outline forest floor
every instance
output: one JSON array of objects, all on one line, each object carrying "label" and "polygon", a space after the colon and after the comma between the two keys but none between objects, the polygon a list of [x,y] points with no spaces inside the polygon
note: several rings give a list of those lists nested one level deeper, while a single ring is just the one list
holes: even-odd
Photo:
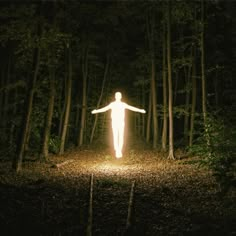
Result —
[{"label": "forest floor", "polygon": [[93,174],[93,221],[92,229],[93,235],[124,235],[126,224],[129,201],[132,184],[135,180],[134,196],[133,227],[129,235],[222,235],[236,235],[236,195],[235,190],[231,190],[224,196],[220,195],[218,186],[210,171],[198,166],[193,157],[187,157],[171,161],[166,159],[163,154],[141,148],[127,150],[122,159],[115,159],[109,149],[102,150],[98,149],[76,150],[68,151],[64,156],[50,156],[50,163],[40,163],[35,161],[24,160],[22,173],[16,174],[11,170],[11,161],[0,161],[0,235],[85,235],[87,223],[91,174]]}]

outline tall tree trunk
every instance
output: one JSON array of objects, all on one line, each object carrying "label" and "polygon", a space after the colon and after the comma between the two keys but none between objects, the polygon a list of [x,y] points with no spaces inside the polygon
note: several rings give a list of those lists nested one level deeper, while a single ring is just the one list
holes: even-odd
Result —
[{"label": "tall tree trunk", "polygon": [[193,47],[193,51],[192,66],[192,96],[191,112],[190,125],[189,142],[189,146],[191,147],[193,145],[194,129],[195,114],[196,106],[196,100],[197,90],[196,73],[196,64],[195,60],[196,56],[196,46],[194,43]]},{"label": "tall tree trunk", "polygon": [[170,0],[168,0],[167,19],[167,58],[168,76],[168,100],[169,118],[169,152],[168,159],[175,159],[174,154],[174,141],[173,137],[174,133],[173,126],[173,107],[172,102],[173,98],[172,91],[172,78],[171,71],[172,73],[171,62],[171,4]]},{"label": "tall tree trunk", "polygon": [[47,159],[48,155],[48,149],[50,134],[51,127],[53,114],[54,105],[55,95],[55,67],[51,67],[53,68],[49,68],[49,70],[50,76],[49,74],[50,80],[50,88],[49,101],[47,113],[45,119],[45,124],[43,137],[43,141],[41,154],[40,159],[43,161]]},{"label": "tall tree trunk", "polygon": [[83,84],[82,101],[82,108],[81,117],[80,130],[79,135],[78,146],[82,146],[84,141],[84,132],[86,119],[87,103],[87,85],[88,67],[88,52],[89,48],[87,44],[85,47],[85,51],[82,60],[82,66]]},{"label": "tall tree trunk", "polygon": [[[17,173],[18,172],[21,171],[23,158],[25,147],[27,136],[28,131],[29,133],[30,121],[33,105],[33,101],[35,86],[38,74],[40,62],[40,55],[41,49],[40,51],[40,46],[38,46],[34,49],[33,64],[33,68],[34,74],[33,72],[33,77],[29,82],[29,88],[27,96],[25,102],[25,109],[23,121],[22,126],[22,130],[21,134],[19,138],[19,142],[17,145],[17,150],[16,157],[13,161],[13,167]],[[38,31],[39,39],[41,35],[41,31],[40,26],[41,28],[40,24],[38,27]]]},{"label": "tall tree trunk", "polygon": [[207,123],[207,113],[206,102],[207,104],[206,97],[206,86],[205,69],[205,56],[204,39],[205,30],[204,23],[205,25],[204,20],[204,0],[201,0],[201,41],[200,45],[201,55],[201,70],[202,88],[202,105],[203,117],[205,129],[206,129]]},{"label": "tall tree trunk", "polygon": [[152,100],[151,91],[149,94],[148,112],[147,120],[146,131],[146,142],[149,143],[150,139],[150,134],[151,124],[152,108]]},{"label": "tall tree trunk", "polygon": [[157,113],[157,107],[156,94],[156,90],[155,73],[155,60],[153,57],[152,62],[152,74],[151,85],[152,93],[151,91],[152,97],[152,102],[153,120],[153,148],[157,148],[158,136],[158,130]]},{"label": "tall tree trunk", "polygon": [[[202,110],[203,114],[204,128],[206,140],[207,145],[210,146],[210,140],[208,127],[207,122],[207,104],[206,87],[205,68],[205,40],[204,42],[205,34],[205,13],[204,0],[201,0],[201,40],[200,44],[201,56],[201,70],[202,88]],[[211,155],[210,153],[209,155]]]},{"label": "tall tree trunk", "polygon": [[[145,107],[145,86],[143,81],[142,88],[142,107]],[[145,135],[145,116],[141,116],[142,122],[142,136],[144,139]]]},{"label": "tall tree trunk", "polygon": [[167,123],[168,125],[167,116],[167,85],[166,68],[166,33],[165,26],[164,24],[163,35],[163,57],[162,68],[163,74],[162,72],[163,86],[163,121],[162,138],[162,150],[165,151],[166,151],[167,141]]},{"label": "tall tree trunk", "polygon": [[155,148],[157,147],[158,137],[158,130],[157,113],[157,109],[156,88],[156,83],[155,79],[156,75],[155,54],[155,45],[154,41],[155,35],[155,15],[153,10],[151,10],[149,19],[147,21],[147,25],[148,33],[149,43],[151,58],[151,84],[150,82],[151,88],[151,97],[152,101],[153,127],[153,148]]},{"label": "tall tree trunk", "polygon": [[[101,91],[96,107],[98,108],[100,105],[103,95],[105,84],[107,77],[109,69],[110,61],[110,56],[108,52],[107,56],[106,63],[104,71],[104,75],[103,78]],[[97,121],[98,117],[96,113],[94,123],[93,125],[91,134],[90,139],[90,143],[92,143],[94,136],[95,130],[97,123]]]},{"label": "tall tree trunk", "polygon": [[60,155],[64,154],[66,137],[68,130],[68,126],[70,113],[71,105],[71,99],[72,81],[72,71],[71,52],[71,47],[70,43],[67,43],[66,47],[67,55],[67,60],[66,62],[68,66],[68,71],[67,84],[66,88],[67,88],[66,96],[67,95],[65,99],[66,99],[66,107],[64,120],[62,128],[61,142],[60,146],[59,155]]},{"label": "tall tree trunk", "polygon": [[[66,72],[64,79],[64,88],[63,88],[59,97],[59,109],[60,107],[59,112],[60,116],[59,123],[58,136],[61,137],[62,135],[63,125],[65,114],[67,104],[66,101],[68,89],[67,87],[68,85],[68,75]],[[66,70],[64,71],[67,71],[67,61],[65,64]],[[61,101],[62,99],[60,98],[64,97],[63,101],[62,102]],[[61,102],[62,103],[63,102],[62,108],[61,106]]]}]

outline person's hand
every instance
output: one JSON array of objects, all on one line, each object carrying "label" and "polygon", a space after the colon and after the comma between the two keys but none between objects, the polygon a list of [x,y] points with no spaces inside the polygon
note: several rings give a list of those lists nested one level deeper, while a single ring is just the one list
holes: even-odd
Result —
[{"label": "person's hand", "polygon": [[141,113],[145,113],[147,112],[143,109],[141,109]]},{"label": "person's hand", "polygon": [[95,109],[90,113],[94,114],[98,111]]}]

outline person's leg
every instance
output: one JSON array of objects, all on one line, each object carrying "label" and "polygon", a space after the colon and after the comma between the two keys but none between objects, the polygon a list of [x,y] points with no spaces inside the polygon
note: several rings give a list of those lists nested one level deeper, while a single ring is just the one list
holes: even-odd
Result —
[{"label": "person's leg", "polygon": [[113,133],[113,137],[114,149],[116,153],[116,158],[121,158],[122,156],[122,151],[124,140],[124,122],[118,122],[120,123],[114,122],[112,124]]},{"label": "person's leg", "polygon": [[119,144],[118,141],[119,143],[118,136],[118,130],[117,126],[113,125],[112,124],[113,138],[113,143],[115,152],[117,153],[117,152],[119,148]]},{"label": "person's leg", "polygon": [[122,123],[119,128],[119,138],[118,136],[119,141],[118,139],[119,145],[119,156],[122,157],[122,152],[124,141],[124,124]]}]

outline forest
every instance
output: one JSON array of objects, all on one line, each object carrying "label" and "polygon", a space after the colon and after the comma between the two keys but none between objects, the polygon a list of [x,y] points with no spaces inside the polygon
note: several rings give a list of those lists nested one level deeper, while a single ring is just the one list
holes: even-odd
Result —
[{"label": "forest", "polygon": [[[25,235],[114,235],[114,227],[117,235],[219,235],[236,235],[236,213],[236,79],[236,27],[236,1],[210,0],[103,0],[79,1],[49,0],[15,1],[0,1],[0,192],[0,224],[3,235],[14,235],[20,227]],[[133,106],[146,110],[145,115],[126,110],[124,138],[124,156],[118,161],[114,155],[110,111],[92,115],[93,110],[104,107],[114,100],[117,91],[122,93],[122,101]],[[122,209],[110,210],[117,207],[118,201]],[[32,219],[32,225],[27,225],[28,219]],[[188,198],[190,207],[184,206]]]}]

